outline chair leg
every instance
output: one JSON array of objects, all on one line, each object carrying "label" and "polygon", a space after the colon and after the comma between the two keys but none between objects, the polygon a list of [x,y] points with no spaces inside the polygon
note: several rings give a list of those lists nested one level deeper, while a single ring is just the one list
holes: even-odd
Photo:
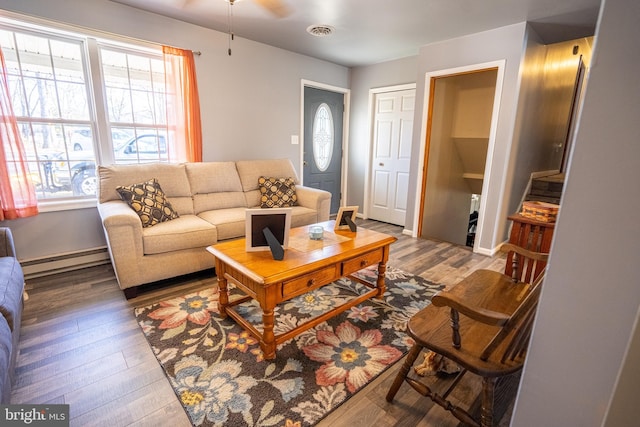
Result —
[{"label": "chair leg", "polygon": [[418,357],[422,349],[422,347],[415,343],[408,354],[397,375],[386,396],[386,400],[389,402],[392,402],[397,392],[401,386],[403,382],[407,376],[413,364]]},{"label": "chair leg", "polygon": [[496,382],[497,378],[490,378],[484,377],[482,383],[482,397],[481,420],[481,427],[493,427],[494,399],[494,395]]}]

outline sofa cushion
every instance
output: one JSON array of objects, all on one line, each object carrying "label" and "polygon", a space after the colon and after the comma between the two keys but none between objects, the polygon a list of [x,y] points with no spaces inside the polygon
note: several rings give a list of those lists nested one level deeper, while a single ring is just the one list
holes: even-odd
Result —
[{"label": "sofa cushion", "polygon": [[2,257],[0,260],[0,313],[6,320],[12,332],[15,326],[19,325],[19,321],[22,311],[22,300],[24,288],[24,278],[22,269],[16,258],[10,257]]},{"label": "sofa cushion", "polygon": [[10,402],[12,375],[13,366],[11,366],[12,358],[12,333],[5,319],[0,315],[0,397],[0,403],[5,404],[11,403]]},{"label": "sofa cushion", "polygon": [[259,190],[252,190],[244,193],[244,195],[246,202],[246,206],[249,208],[256,208],[260,207],[261,194]]},{"label": "sofa cushion", "polygon": [[218,240],[222,240],[235,238],[244,237],[245,233],[246,208],[232,208],[228,209],[219,209],[202,212],[198,216],[217,227],[216,228],[218,233]]},{"label": "sofa cushion", "polygon": [[157,179],[154,178],[142,183],[115,187],[123,201],[124,201],[137,213],[141,220],[143,228],[153,226],[160,223],[178,218],[179,216],[167,199]]},{"label": "sofa cushion", "polygon": [[258,179],[262,176],[285,177],[291,177],[297,185],[300,182],[293,165],[289,159],[274,159],[272,160],[251,160],[237,161],[236,166],[242,185],[243,191],[247,192],[253,190],[259,190]]},{"label": "sofa cushion", "polygon": [[247,208],[245,196],[244,192],[224,192],[220,193],[198,194],[193,196],[194,212],[195,214],[199,214],[205,211],[220,209],[239,208]]},{"label": "sofa cushion", "polygon": [[292,209],[291,227],[294,228],[315,223],[317,220],[317,212],[312,209],[300,206],[293,206]]},{"label": "sofa cushion", "polygon": [[261,193],[260,206],[263,208],[286,207],[291,207],[297,205],[297,198],[295,188],[295,183],[292,178],[288,177],[283,178],[269,177],[261,176],[258,181],[260,193]]},{"label": "sofa cushion", "polygon": [[193,193],[193,199],[194,213],[198,214],[204,211],[240,207],[246,207],[246,203],[240,180],[236,169],[235,162],[206,162],[204,163],[187,163],[186,166],[187,173]]},{"label": "sofa cushion", "polygon": [[218,234],[216,228],[211,224],[194,215],[183,215],[176,219],[168,222],[164,222],[152,227],[143,229],[143,250],[145,255],[150,255],[195,248],[204,248],[217,242],[218,238]]},{"label": "sofa cushion", "polygon": [[187,176],[185,164],[149,163],[142,164],[98,166],[99,184],[99,204],[111,200],[121,200],[116,190],[117,186],[143,182],[155,178],[162,184],[162,188],[167,198],[171,202],[173,209],[181,215],[186,214],[193,214],[193,205],[190,184]]},{"label": "sofa cushion", "polygon": [[188,178],[190,182],[191,190],[194,195],[197,194],[225,192],[243,192],[242,187],[238,173],[236,169],[235,162],[206,162],[202,163],[186,163],[186,170]]}]

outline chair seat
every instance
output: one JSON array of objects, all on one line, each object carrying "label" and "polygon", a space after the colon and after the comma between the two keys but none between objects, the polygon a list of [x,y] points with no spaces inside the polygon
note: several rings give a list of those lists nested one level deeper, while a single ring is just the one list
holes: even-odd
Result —
[{"label": "chair seat", "polygon": [[[489,342],[502,328],[474,321],[466,316],[459,316],[460,333],[464,338],[461,348],[456,349],[452,344],[450,309],[446,307],[437,307],[433,303],[423,309],[411,318],[408,324],[408,333],[419,345],[456,361],[470,372],[481,376],[498,377],[518,371],[524,362],[524,356],[513,360],[501,360],[506,347],[511,341],[511,336],[515,334],[515,330],[503,340],[501,344],[486,361],[481,361],[480,356]],[[510,315],[514,312],[532,287],[527,283],[514,283],[510,278],[499,272],[484,270],[477,270],[457,284],[449,293],[470,300],[477,301],[478,307]]]}]

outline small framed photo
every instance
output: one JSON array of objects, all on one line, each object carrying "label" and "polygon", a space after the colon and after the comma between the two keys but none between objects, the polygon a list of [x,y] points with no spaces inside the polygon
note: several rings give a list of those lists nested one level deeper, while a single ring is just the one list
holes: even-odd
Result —
[{"label": "small framed photo", "polygon": [[283,249],[286,249],[288,245],[292,208],[256,208],[256,209],[246,209],[245,237],[246,243],[246,251],[269,251],[271,249],[264,232],[265,228],[269,229]]},{"label": "small framed photo", "polygon": [[340,207],[338,211],[334,228],[336,230],[349,230],[351,229],[348,222],[347,222],[346,218],[349,218],[354,224],[358,210],[358,206],[346,206],[344,207]]}]

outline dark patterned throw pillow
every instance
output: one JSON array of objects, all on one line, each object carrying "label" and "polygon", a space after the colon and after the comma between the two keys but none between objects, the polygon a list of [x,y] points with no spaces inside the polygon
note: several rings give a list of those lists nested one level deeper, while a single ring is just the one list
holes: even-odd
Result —
[{"label": "dark patterned throw pillow", "polygon": [[261,196],[260,201],[262,208],[287,207],[291,207],[297,205],[297,198],[295,188],[295,183],[293,178],[278,178],[261,176],[258,181]]},{"label": "dark patterned throw pillow", "polygon": [[178,213],[174,211],[171,204],[167,199],[156,178],[154,178],[143,183],[126,186],[118,186],[116,190],[122,199],[139,215],[143,227],[149,227],[159,223],[171,220],[179,217]]}]

